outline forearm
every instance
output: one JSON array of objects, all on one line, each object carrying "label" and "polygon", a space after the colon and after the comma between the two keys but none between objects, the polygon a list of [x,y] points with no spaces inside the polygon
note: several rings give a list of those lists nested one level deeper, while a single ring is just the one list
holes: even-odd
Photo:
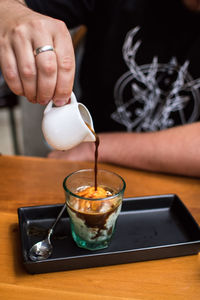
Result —
[{"label": "forearm", "polygon": [[99,152],[99,161],[107,162],[145,170],[160,172],[179,174],[190,176],[196,176],[200,177],[200,123],[193,123],[193,124],[177,127],[170,129],[157,132],[145,133],[124,133],[100,134],[101,142]]}]

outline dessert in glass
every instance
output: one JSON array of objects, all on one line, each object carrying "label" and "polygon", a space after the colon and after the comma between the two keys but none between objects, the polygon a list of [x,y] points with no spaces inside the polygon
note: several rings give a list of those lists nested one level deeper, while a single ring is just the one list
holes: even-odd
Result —
[{"label": "dessert in glass", "polygon": [[77,246],[91,250],[96,250],[108,247],[113,234],[114,233],[116,221],[121,209],[123,196],[126,184],[122,177],[115,173],[105,170],[98,170],[97,175],[97,180],[98,184],[95,189],[94,182],[94,169],[83,169],[72,173],[64,179],[63,186],[65,191],[67,208],[70,219],[70,221],[72,236],[77,245]]}]

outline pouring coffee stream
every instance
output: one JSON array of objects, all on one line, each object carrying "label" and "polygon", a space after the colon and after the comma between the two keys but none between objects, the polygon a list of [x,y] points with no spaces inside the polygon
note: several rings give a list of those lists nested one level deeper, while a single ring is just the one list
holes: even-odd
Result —
[{"label": "pouring coffee stream", "polygon": [[54,149],[64,151],[72,148],[76,146],[82,142],[95,142],[95,158],[94,175],[95,181],[94,183],[95,191],[97,191],[97,164],[98,154],[99,138],[94,130],[92,118],[86,106],[81,103],[77,101],[75,94],[72,92],[69,103],[63,106],[59,107],[55,107],[53,101],[51,100],[45,109],[42,124],[42,130],[47,143]]},{"label": "pouring coffee stream", "polygon": [[94,168],[94,180],[95,178],[94,183],[95,191],[97,191],[97,187],[98,185],[97,180],[98,164],[97,166],[98,158],[98,150],[100,142],[99,136],[98,136],[90,126],[90,125],[85,122],[88,127],[94,135],[95,137],[95,153]]}]

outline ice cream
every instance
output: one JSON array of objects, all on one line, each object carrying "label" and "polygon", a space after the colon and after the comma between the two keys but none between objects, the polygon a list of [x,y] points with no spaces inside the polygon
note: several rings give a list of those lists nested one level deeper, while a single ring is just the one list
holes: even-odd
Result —
[{"label": "ice cream", "polygon": [[[85,241],[89,243],[96,243],[106,241],[111,238],[115,226],[115,222],[120,212],[122,199],[119,195],[114,196],[116,192],[105,187],[99,186],[96,191],[94,187],[83,186],[79,188],[76,193],[78,197],[73,197],[67,207],[71,219],[72,229],[72,233],[73,237],[78,238]],[[79,198],[80,197],[88,198],[87,199]]]}]

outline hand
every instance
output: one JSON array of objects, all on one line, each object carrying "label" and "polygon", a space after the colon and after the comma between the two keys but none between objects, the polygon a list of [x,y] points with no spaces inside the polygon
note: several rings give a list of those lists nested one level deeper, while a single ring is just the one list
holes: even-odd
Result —
[{"label": "hand", "polygon": [[[25,96],[31,102],[45,105],[52,99],[57,106],[67,103],[72,91],[74,76],[75,63],[73,47],[70,34],[66,26],[63,22],[37,13],[29,9],[21,3],[17,1],[3,0],[0,4],[0,66],[5,80],[10,88],[15,94]],[[45,45],[52,45],[55,51],[47,51],[34,56],[34,49]]]},{"label": "hand", "polygon": [[57,159],[61,159],[69,161],[94,161],[94,154],[95,152],[94,143],[88,142],[84,142],[69,150],[65,151],[63,151],[55,150],[49,153],[48,158]]},{"label": "hand", "polygon": [[200,0],[182,0],[186,7],[191,10],[194,11],[200,11]]}]

